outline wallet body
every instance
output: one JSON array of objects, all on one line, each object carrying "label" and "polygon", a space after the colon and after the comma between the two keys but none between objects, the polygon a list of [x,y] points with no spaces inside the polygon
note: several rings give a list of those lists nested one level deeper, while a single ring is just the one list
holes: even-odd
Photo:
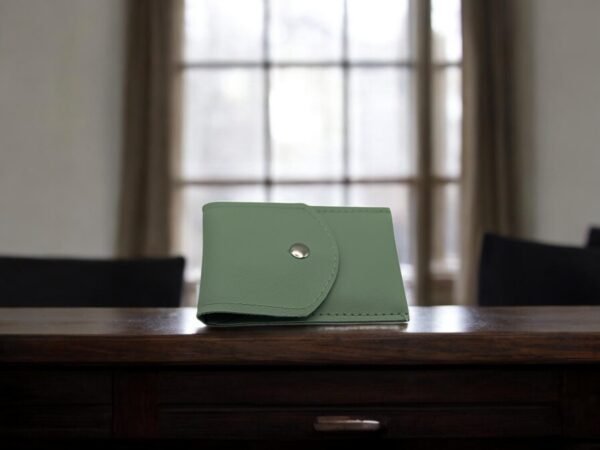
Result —
[{"label": "wallet body", "polygon": [[[405,322],[410,319],[396,249],[390,210],[386,208],[309,206],[305,204],[217,202],[203,205],[203,232],[204,236],[202,270],[198,303],[198,318],[208,325],[232,326],[270,324],[312,324]],[[305,251],[300,255],[292,250],[299,247]]]}]

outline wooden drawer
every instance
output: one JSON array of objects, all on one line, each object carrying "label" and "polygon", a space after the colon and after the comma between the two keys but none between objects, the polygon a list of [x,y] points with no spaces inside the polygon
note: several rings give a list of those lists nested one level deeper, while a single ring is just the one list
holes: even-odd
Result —
[{"label": "wooden drawer", "polygon": [[261,370],[209,370],[197,371],[185,369],[161,372],[156,375],[157,427],[159,436],[167,438],[240,439],[307,439],[348,437],[348,432],[325,432],[315,430],[314,423],[321,416],[344,416],[373,419],[381,424],[381,430],[376,432],[350,432],[352,436],[380,439],[433,438],[541,437],[558,435],[561,429],[559,412],[560,374],[554,370],[495,368],[465,368],[421,369],[335,370],[291,370],[287,369]]},{"label": "wooden drawer", "polygon": [[111,434],[111,405],[29,405],[8,407],[0,404],[0,437],[19,438],[108,438]]},{"label": "wooden drawer", "polygon": [[[371,439],[396,439],[429,437],[434,438],[545,437],[558,435],[560,431],[560,420],[558,408],[550,406],[522,406],[498,407],[419,407],[362,409],[358,408],[328,409],[305,408],[299,409],[233,409],[211,410],[189,407],[175,407],[161,408],[159,414],[159,436],[165,438],[240,439],[309,439],[361,437]],[[319,418],[332,416],[375,421],[382,425],[379,431],[316,431],[315,424]]]},{"label": "wooden drawer", "polygon": [[109,372],[78,370],[27,370],[5,369],[0,373],[0,437],[49,438],[90,438],[109,437],[111,433],[112,405],[112,378]]},{"label": "wooden drawer", "polygon": [[467,404],[476,403],[551,403],[559,401],[560,374],[554,370],[528,369],[459,369],[447,368],[442,371],[438,369],[386,370],[233,370],[229,371],[209,370],[198,371],[186,370],[160,372],[157,377],[157,400],[159,404],[175,405],[296,406],[327,405],[396,405],[408,403],[428,404],[435,403]]},{"label": "wooden drawer", "polygon": [[[567,436],[581,438],[600,438],[600,367],[588,367],[577,370],[566,370],[564,379],[563,388],[564,434]],[[600,450],[600,443],[596,449]]]},{"label": "wooden drawer", "polygon": [[70,404],[110,404],[112,395],[112,378],[110,372],[78,370],[29,370],[3,369],[0,373],[0,404],[47,404],[51,403]]}]

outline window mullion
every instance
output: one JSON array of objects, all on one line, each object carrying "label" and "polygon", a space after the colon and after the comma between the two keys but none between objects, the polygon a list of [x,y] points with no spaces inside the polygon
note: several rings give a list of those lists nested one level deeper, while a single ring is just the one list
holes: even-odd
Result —
[{"label": "window mullion", "polygon": [[350,197],[349,193],[350,165],[349,114],[349,58],[348,43],[349,39],[348,34],[348,9],[347,0],[343,0],[342,32],[342,87],[343,91],[342,96],[342,130],[343,134],[342,139],[342,151],[343,163],[342,167],[344,184],[342,192],[344,204],[349,204]]},{"label": "window mullion", "polygon": [[433,129],[431,121],[432,115],[431,32],[431,0],[420,0],[415,2],[417,21],[416,37],[417,49],[417,80],[418,156],[417,211],[416,270],[415,279],[417,304],[428,305],[432,304],[430,266],[432,247],[432,191],[431,180]]},{"label": "window mullion", "polygon": [[269,27],[270,29],[270,0],[263,0],[263,8],[264,12],[263,21],[263,63],[262,70],[264,71],[263,76],[263,80],[264,84],[263,88],[264,140],[264,181],[266,193],[266,200],[271,202],[272,194],[272,143],[269,99],[271,87],[271,67],[270,44]]}]

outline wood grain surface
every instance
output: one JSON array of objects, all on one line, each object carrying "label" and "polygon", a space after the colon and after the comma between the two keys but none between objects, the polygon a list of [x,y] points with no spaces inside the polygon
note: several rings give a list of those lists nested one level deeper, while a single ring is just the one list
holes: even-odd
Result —
[{"label": "wood grain surface", "polygon": [[194,308],[152,309],[77,308],[0,308],[0,363],[77,363],[195,365],[357,365],[498,364],[567,364],[600,362],[600,307],[548,307],[486,308],[451,306],[412,307],[410,324],[210,328],[197,321]]}]

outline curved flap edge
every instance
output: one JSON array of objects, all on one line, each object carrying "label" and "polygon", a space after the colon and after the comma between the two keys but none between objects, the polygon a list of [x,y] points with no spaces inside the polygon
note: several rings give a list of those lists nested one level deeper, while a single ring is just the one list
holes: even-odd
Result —
[{"label": "curved flap edge", "polygon": [[[339,249],[332,230],[312,207],[304,204],[252,203],[219,202],[206,204],[203,209],[204,217],[204,247],[200,288],[198,300],[198,317],[206,323],[227,322],[242,315],[293,318],[307,317],[319,307],[327,296],[337,277],[339,265]],[[304,260],[298,260],[289,255],[289,247],[296,242],[306,242],[311,250],[310,256]]]}]

